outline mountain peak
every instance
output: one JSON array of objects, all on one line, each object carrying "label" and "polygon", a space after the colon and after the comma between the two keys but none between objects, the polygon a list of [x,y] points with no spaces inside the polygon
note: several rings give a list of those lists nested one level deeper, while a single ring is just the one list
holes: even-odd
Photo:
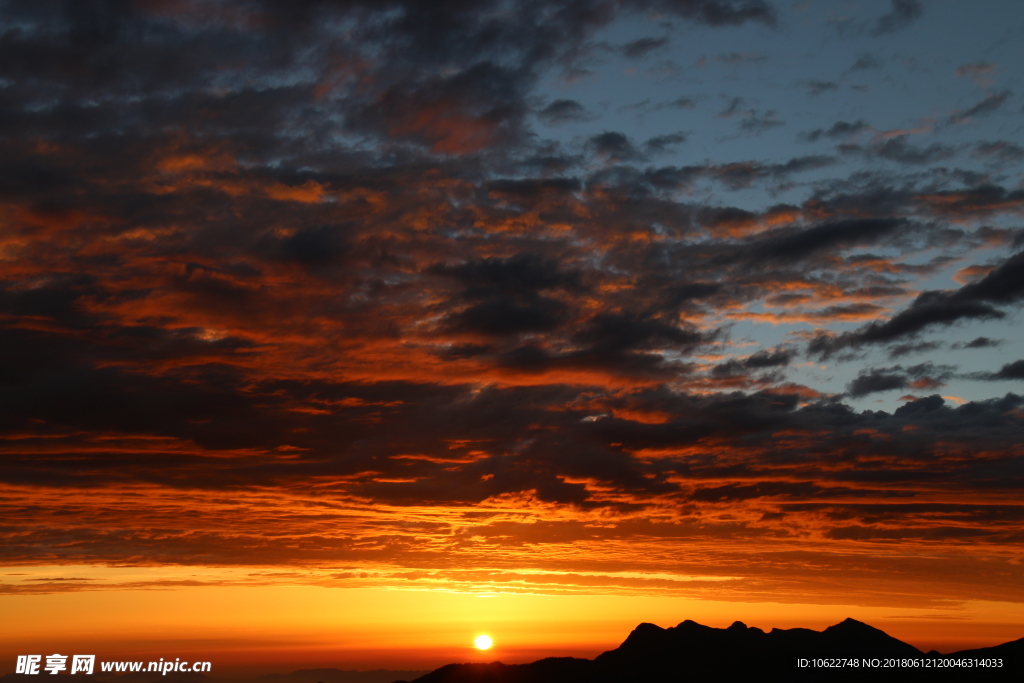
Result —
[{"label": "mountain peak", "polygon": [[665,633],[665,629],[652,623],[644,622],[633,629],[633,630],[626,639],[627,643],[631,639],[646,639],[660,636]]},{"label": "mountain peak", "polygon": [[664,637],[666,630],[654,624],[645,622],[634,628],[620,647],[628,649],[639,647],[647,647],[656,643],[660,643]]},{"label": "mountain peak", "polygon": [[661,632],[665,630],[661,627],[655,624],[647,622],[641,622],[634,630],[634,632]]},{"label": "mountain peak", "polygon": [[825,629],[821,634],[823,639],[839,648],[836,652],[871,651],[909,657],[915,657],[923,654],[916,648],[893,637],[881,630],[859,621],[848,617],[841,622]]},{"label": "mountain peak", "polygon": [[837,624],[827,627],[822,633],[842,634],[846,636],[854,634],[881,634],[889,637],[885,632],[880,630],[865,623],[851,618],[847,618]]}]

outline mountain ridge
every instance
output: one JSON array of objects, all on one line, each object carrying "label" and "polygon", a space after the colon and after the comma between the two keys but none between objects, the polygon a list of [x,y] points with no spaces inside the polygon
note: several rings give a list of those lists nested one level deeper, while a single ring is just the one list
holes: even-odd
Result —
[{"label": "mountain ridge", "polygon": [[552,657],[525,664],[481,663],[447,665],[415,679],[410,683],[646,683],[733,680],[740,676],[760,681],[849,681],[870,679],[874,681],[992,681],[1019,680],[1024,667],[1024,638],[991,647],[974,649],[943,655],[934,651],[926,653],[868,624],[848,618],[821,631],[803,628],[763,630],[737,621],[726,628],[713,628],[687,619],[673,627],[663,628],[645,621],[634,628],[620,645],[591,659]]}]

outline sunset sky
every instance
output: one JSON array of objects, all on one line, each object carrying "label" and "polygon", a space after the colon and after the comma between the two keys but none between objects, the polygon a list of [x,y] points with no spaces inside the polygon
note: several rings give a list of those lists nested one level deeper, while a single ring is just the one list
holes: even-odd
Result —
[{"label": "sunset sky", "polygon": [[[527,661],[553,654],[591,657],[618,644],[638,622],[819,628],[854,616],[926,650],[992,645],[1024,636],[1024,7],[1020,0],[336,0],[0,0],[0,614],[0,674],[12,673],[17,653],[208,658],[217,672],[283,672],[305,668],[432,668],[451,661]],[[477,655],[471,641],[485,632],[495,649]]]}]

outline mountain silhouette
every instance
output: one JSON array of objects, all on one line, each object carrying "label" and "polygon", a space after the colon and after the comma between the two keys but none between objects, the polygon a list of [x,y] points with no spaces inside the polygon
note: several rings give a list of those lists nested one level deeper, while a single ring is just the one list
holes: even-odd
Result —
[{"label": "mountain silhouette", "polygon": [[803,628],[762,630],[737,622],[724,629],[710,627],[688,620],[668,629],[644,622],[635,628],[620,646],[591,660],[568,657],[555,657],[518,665],[494,663],[449,664],[416,679],[411,683],[677,683],[715,681],[946,681],[1021,681],[1024,670],[1024,638],[993,647],[942,655],[936,652],[925,653],[861,621],[847,619],[820,632]]}]

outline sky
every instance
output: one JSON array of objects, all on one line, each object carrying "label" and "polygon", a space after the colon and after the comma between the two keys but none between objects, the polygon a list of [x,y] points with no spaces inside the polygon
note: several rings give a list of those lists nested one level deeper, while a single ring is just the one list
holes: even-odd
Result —
[{"label": "sky", "polygon": [[[207,658],[218,671],[287,671],[304,668],[430,668],[452,661],[527,661],[553,654],[591,657],[618,644],[638,622],[819,628],[854,616],[926,650],[992,645],[1024,636],[1024,226],[1024,4],[1007,1],[571,0],[248,0],[4,0],[0,5],[0,606],[0,656],[12,672],[16,655],[58,651]],[[491,634],[495,649],[475,654],[473,637]]]}]

